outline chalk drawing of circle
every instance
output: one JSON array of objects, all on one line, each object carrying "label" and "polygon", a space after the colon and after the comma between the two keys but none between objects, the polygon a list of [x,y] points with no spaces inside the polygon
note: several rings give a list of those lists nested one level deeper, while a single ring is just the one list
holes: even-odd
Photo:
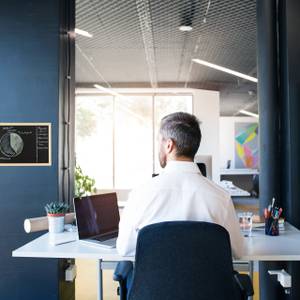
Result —
[{"label": "chalk drawing of circle", "polygon": [[12,158],[12,157],[16,157],[22,153],[24,147],[24,143],[23,140],[20,135],[19,135],[15,133],[7,133],[3,135],[0,140],[0,150],[1,152],[4,156]]}]

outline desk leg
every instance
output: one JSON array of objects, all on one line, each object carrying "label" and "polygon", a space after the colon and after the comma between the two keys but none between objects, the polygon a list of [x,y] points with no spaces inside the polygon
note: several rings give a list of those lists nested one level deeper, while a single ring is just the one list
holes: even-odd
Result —
[{"label": "desk leg", "polygon": [[[253,261],[249,261],[249,275],[251,279],[251,280],[253,284],[254,276],[254,263]],[[252,300],[253,298],[254,297],[249,297],[249,300]]]},{"label": "desk leg", "polygon": [[102,260],[99,260],[98,263],[98,291],[97,300],[103,300],[103,277],[102,264]]}]

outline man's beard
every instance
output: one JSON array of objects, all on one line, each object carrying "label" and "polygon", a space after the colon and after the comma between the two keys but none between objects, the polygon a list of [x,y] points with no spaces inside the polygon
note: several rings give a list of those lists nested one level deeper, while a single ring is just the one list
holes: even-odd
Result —
[{"label": "man's beard", "polygon": [[167,158],[165,154],[165,152],[164,154],[161,150],[159,153],[159,162],[161,167],[164,168],[165,168],[167,162]]}]

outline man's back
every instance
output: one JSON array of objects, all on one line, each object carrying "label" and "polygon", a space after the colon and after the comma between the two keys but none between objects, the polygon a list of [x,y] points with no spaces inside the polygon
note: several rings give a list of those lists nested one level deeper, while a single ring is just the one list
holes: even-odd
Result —
[{"label": "man's back", "polygon": [[233,251],[235,256],[240,256],[243,242],[239,229],[238,221],[237,221],[231,199],[225,191],[209,180],[202,176],[196,164],[192,162],[176,161],[170,161],[162,173],[147,183],[132,192],[127,205],[121,219],[117,244],[118,251],[123,255],[134,255],[138,230],[149,224],[167,221],[185,220],[200,221],[205,221],[219,224],[224,227],[229,231],[231,239]]}]

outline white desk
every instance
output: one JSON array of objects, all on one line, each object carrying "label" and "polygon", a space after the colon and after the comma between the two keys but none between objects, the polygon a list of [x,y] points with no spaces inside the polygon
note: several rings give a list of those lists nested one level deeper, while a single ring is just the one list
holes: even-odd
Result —
[{"label": "white desk", "polygon": [[[94,259],[98,260],[98,300],[103,300],[103,275],[102,273],[103,269],[113,269],[118,261],[127,260],[133,261],[135,257],[125,257],[118,255],[116,249],[107,249],[99,247],[89,246],[82,244],[78,241],[71,242],[64,244],[56,246],[52,246],[49,241],[49,235],[50,234],[46,233],[12,252],[13,257],[47,258],[73,258],[90,259]],[[77,238],[77,232],[65,232],[61,234],[66,235],[66,241],[70,237]]]},{"label": "white desk", "polygon": [[229,193],[231,197],[248,197],[252,195],[247,191],[244,190],[237,187],[226,187],[225,185],[219,184],[219,186],[220,186]]},{"label": "white desk", "polygon": [[[117,254],[116,249],[105,249],[97,247],[92,247],[84,245],[77,241],[57,246],[51,246],[48,241],[49,235],[45,234],[40,237],[13,251],[11,256],[16,257],[47,258],[80,258],[95,259],[99,260],[99,272],[98,289],[99,287],[98,299],[103,299],[102,288],[102,269],[104,268],[103,263],[108,262],[108,263],[121,261],[122,260],[134,260],[134,257],[123,257]],[[245,255],[237,262],[249,262],[250,270],[250,274],[253,270],[253,261],[300,261],[300,231],[287,223],[285,231],[280,232],[280,236],[274,237],[265,235],[263,230],[253,231],[252,237],[246,238]],[[76,235],[76,233],[63,233],[67,235]]]},{"label": "white desk", "polygon": [[217,184],[225,190],[231,195],[229,196],[236,197],[248,197],[252,195],[247,191],[240,188],[232,183],[232,181],[222,180]]},{"label": "white desk", "polygon": [[[49,240],[49,234],[47,233],[17,249],[12,252],[12,256],[15,257],[55,258],[77,258],[96,259],[100,259],[104,261],[112,261],[129,260],[133,260],[133,257],[127,257],[125,258],[117,254],[116,249],[108,249],[100,247],[86,245],[77,241],[67,243],[56,246],[50,245]],[[77,232],[64,232],[63,235],[69,236],[73,236],[77,238]]]},{"label": "white desk", "polygon": [[264,234],[264,229],[254,230],[252,234],[252,237],[246,238],[246,247],[244,256],[240,259],[251,261],[300,261],[300,231],[290,224],[286,223],[284,231],[280,231],[280,236],[268,236]]},{"label": "white desk", "polygon": [[220,171],[220,175],[255,175],[259,174],[259,171],[256,169],[248,169],[244,168],[246,169],[221,169]]}]

